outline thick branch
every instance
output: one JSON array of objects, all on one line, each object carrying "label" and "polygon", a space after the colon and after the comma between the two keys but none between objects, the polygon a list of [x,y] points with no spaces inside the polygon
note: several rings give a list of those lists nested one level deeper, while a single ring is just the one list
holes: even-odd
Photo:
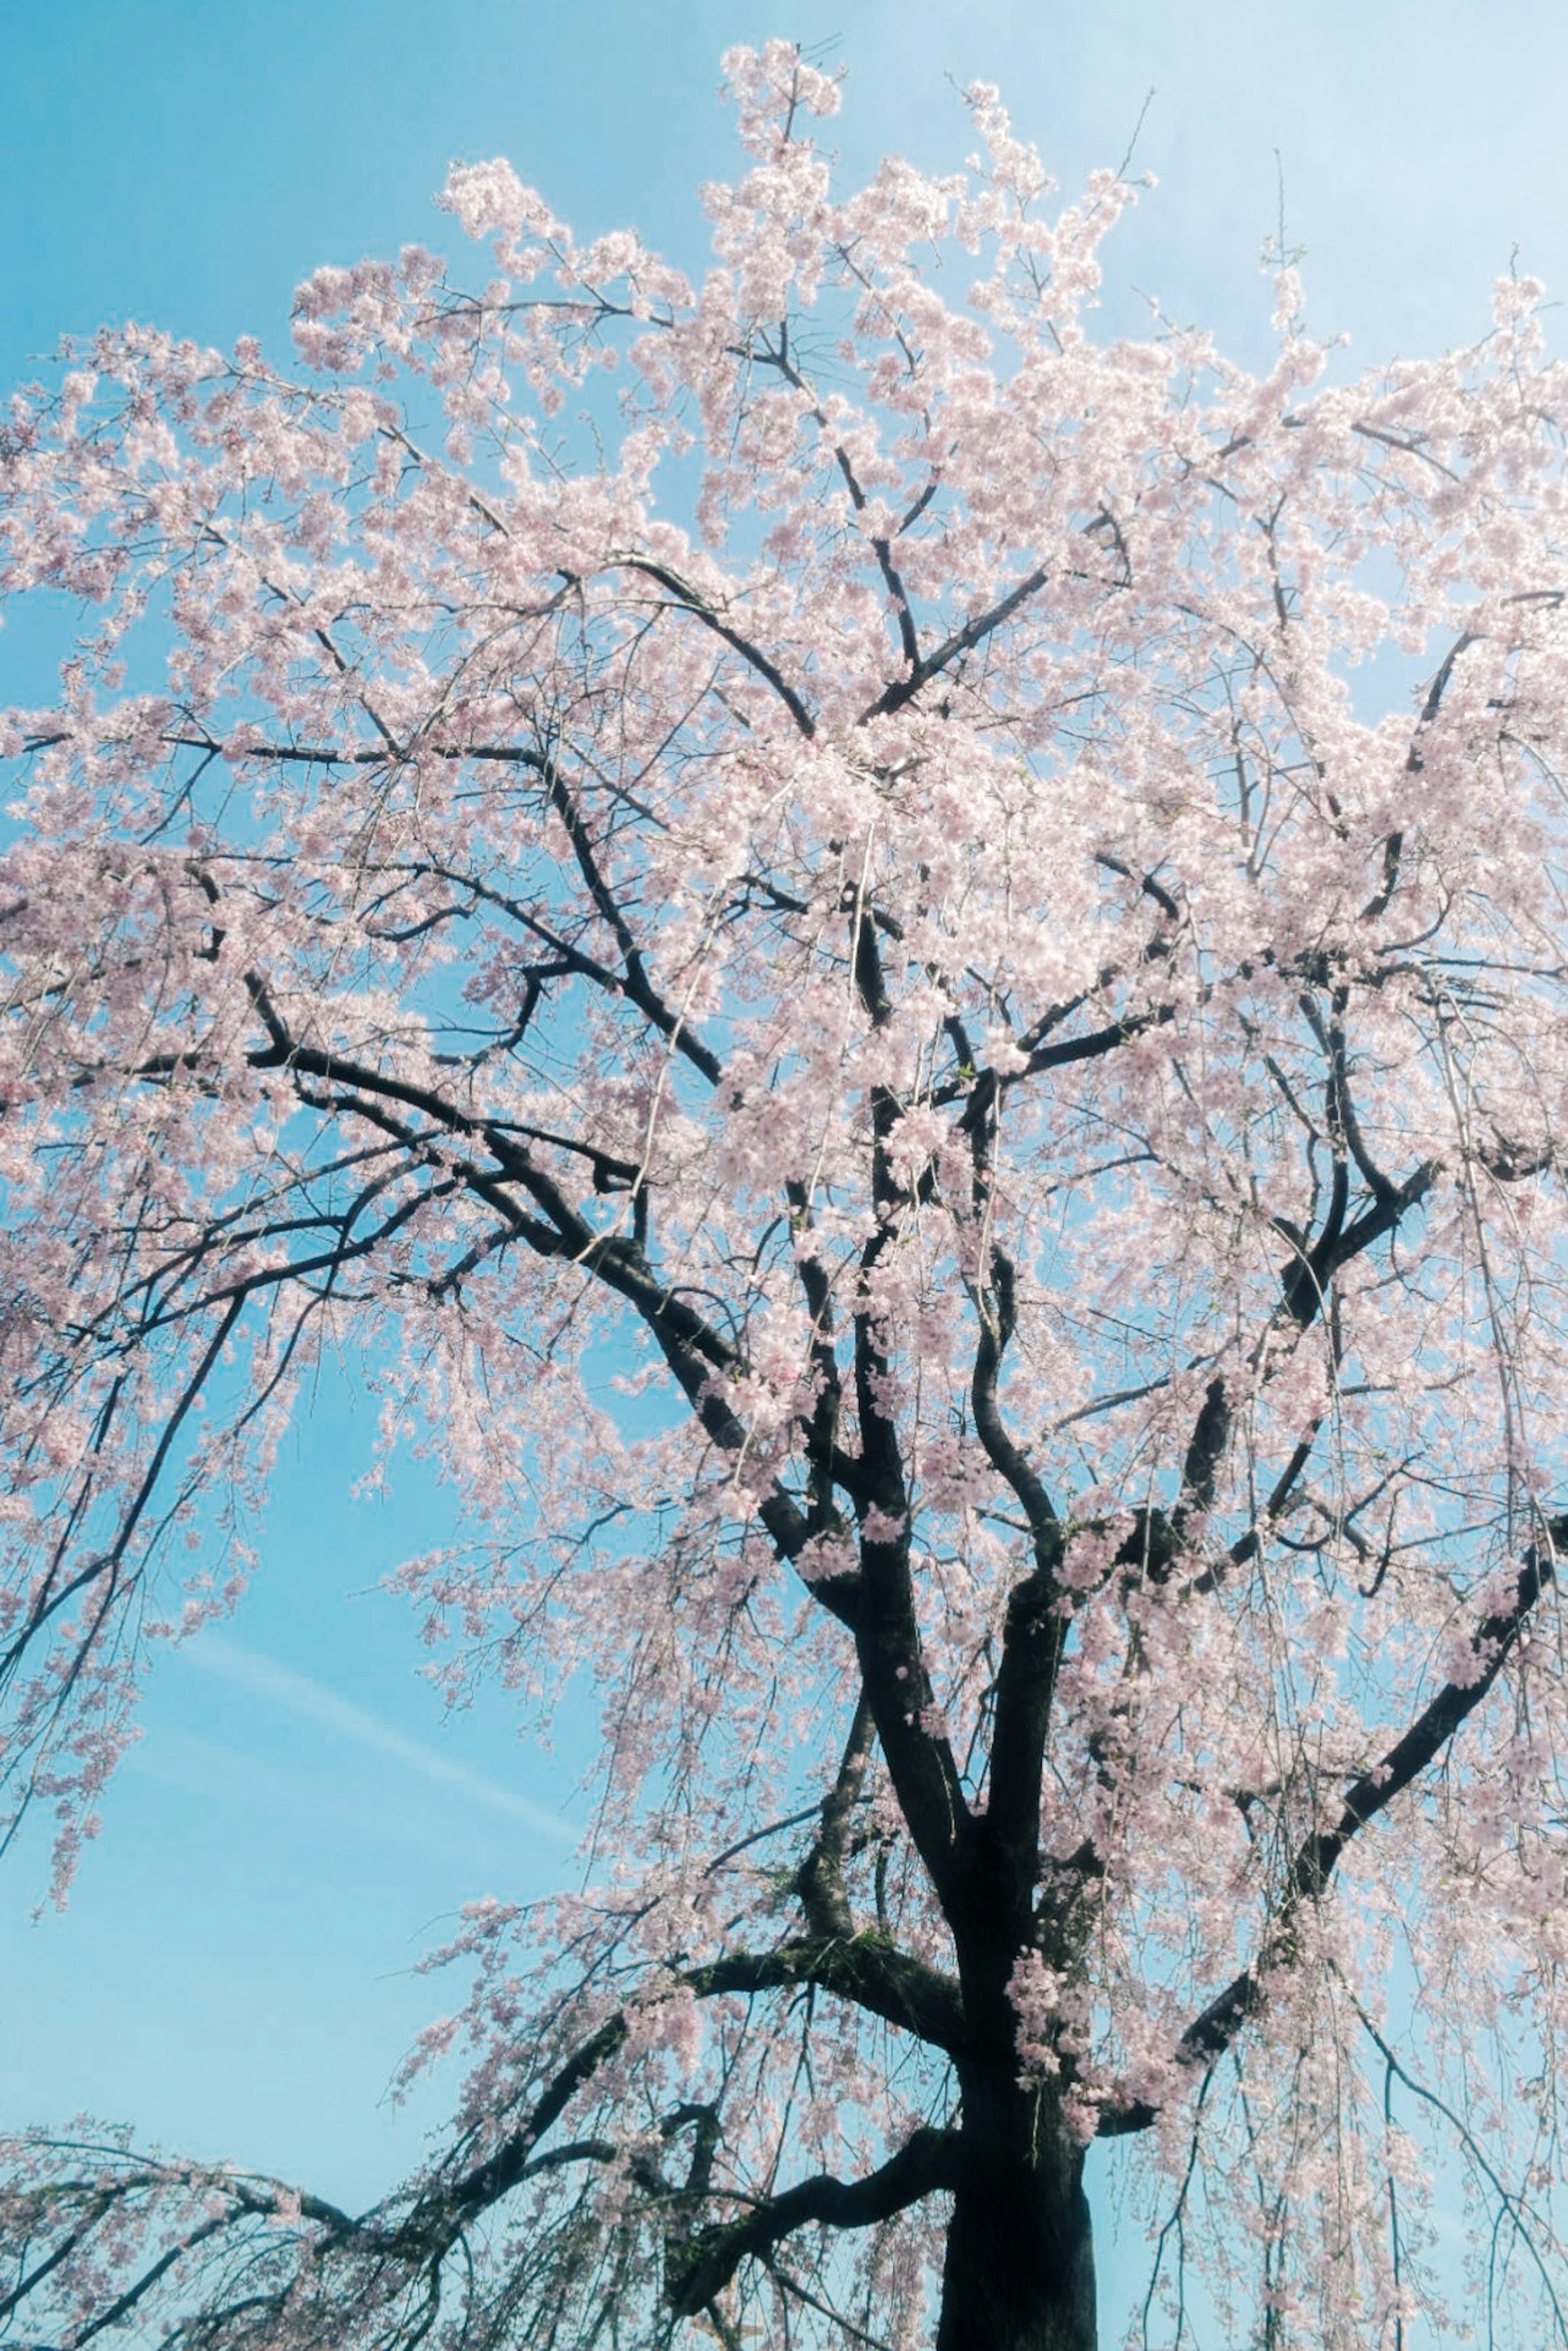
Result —
[{"label": "thick branch", "polygon": [[[901,1112],[898,1099],[880,1084],[872,1092],[872,1196],[878,1221],[860,1257],[860,1292],[853,1317],[854,1375],[862,1483],[854,1499],[860,1529],[861,1598],[853,1625],[863,1687],[873,1708],[879,1741],[911,1836],[949,1916],[960,1892],[957,1871],[960,1844],[971,1823],[957,1766],[947,1734],[932,1720],[935,1695],[925,1667],[912,1578],[910,1507],[900,1436],[886,1398],[891,1372],[874,1296],[874,1271],[906,1200],[889,1159],[888,1144]],[[852,905],[852,960],[861,1000],[873,1028],[883,1027],[892,1016],[874,924],[857,892]]]},{"label": "thick branch", "polygon": [[[674,1982],[698,1999],[815,1986],[953,2055],[965,2047],[964,2011],[957,1986],[937,1970],[896,1949],[880,1935],[797,1941],[764,1954],[736,1953],[680,1973]],[[559,2068],[526,2118],[480,2166],[435,2189],[405,2222],[404,2238],[423,2248],[450,2241],[459,2227],[505,2197],[527,2176],[536,2147],[593,2075],[623,2046],[631,2024],[628,2011],[612,2015]]]},{"label": "thick branch", "polygon": [[703,2230],[671,2263],[666,2291],[676,2317],[694,2317],[726,2286],[745,2257],[763,2255],[792,2232],[815,2222],[841,2230],[857,2230],[879,2223],[934,2192],[957,2186],[959,2136],[953,2131],[923,2125],[879,2169],[858,2180],[846,2182],[826,2174],[818,2175],[762,2201],[745,2217]]},{"label": "thick branch", "polygon": [[1051,1704],[1067,1625],[1056,1608],[1062,1540],[1061,1526],[1042,1480],[1002,1419],[998,1395],[1000,1364],[1016,1321],[1014,1268],[1003,1250],[992,1249],[992,1297],[981,1300],[981,1329],[971,1381],[971,1405],[977,1431],[991,1465],[1017,1499],[1030,1530],[1035,1566],[1009,1593],[996,1688],[987,1815],[989,1833],[1010,1865],[1009,1902],[1027,1915],[1037,1872],[1041,1778]]},{"label": "thick branch", "polygon": [[1396,1226],[1406,1210],[1418,1202],[1432,1186],[1441,1168],[1437,1160],[1423,1162],[1403,1183],[1393,1186],[1359,1216],[1347,1223],[1343,1221],[1347,1183],[1343,1162],[1336,1164],[1334,1194],[1323,1231],[1311,1249],[1299,1253],[1285,1275],[1283,1286],[1286,1308],[1302,1328],[1311,1323],[1322,1308],[1333,1276],[1344,1265]]},{"label": "thick branch", "polygon": [[957,1866],[970,1817],[950,1740],[931,1719],[936,1698],[925,1667],[912,1584],[907,1508],[900,1499],[897,1533],[873,1536],[865,1531],[869,1510],[862,1513],[860,1598],[852,1619],[859,1665],[885,1761],[910,1834],[949,1916],[963,1894]]},{"label": "thick branch", "polygon": [[812,1220],[809,1188],[797,1178],[789,1178],[785,1186],[792,1231],[797,1238],[795,1266],[812,1321],[811,1363],[816,1392],[805,1445],[809,1480],[809,1511],[813,1533],[823,1534],[834,1528],[837,1516],[834,1489],[841,1482],[852,1495],[861,1484],[858,1465],[852,1465],[841,1450],[838,1440],[842,1395],[834,1342],[834,1305],[831,1278],[821,1256],[800,1245],[800,1237],[810,1229]]},{"label": "thick branch", "polygon": [[834,1786],[821,1803],[819,1833],[796,1878],[796,1891],[812,1934],[826,1938],[852,1938],[856,1930],[842,1874],[851,1822],[862,1791],[873,1744],[874,1722],[869,1699],[863,1690],[860,1693]]}]

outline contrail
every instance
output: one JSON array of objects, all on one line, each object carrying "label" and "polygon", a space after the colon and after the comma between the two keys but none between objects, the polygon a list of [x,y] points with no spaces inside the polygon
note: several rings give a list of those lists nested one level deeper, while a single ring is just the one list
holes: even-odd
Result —
[{"label": "contrail", "polygon": [[187,1662],[282,1707],[352,1742],[392,1758],[428,1779],[461,1792],[473,1801],[527,1823],[538,1834],[566,1845],[575,1842],[575,1832],[558,1816],[485,1776],[411,1739],[372,1713],[308,1677],[213,1632],[204,1632],[180,1652]]}]

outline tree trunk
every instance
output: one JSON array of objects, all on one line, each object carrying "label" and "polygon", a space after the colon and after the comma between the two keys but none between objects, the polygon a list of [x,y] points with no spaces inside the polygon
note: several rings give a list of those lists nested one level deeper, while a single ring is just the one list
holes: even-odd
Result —
[{"label": "tree trunk", "polygon": [[1096,2351],[1096,2317],[1092,2224],[1082,2184],[1083,2150],[1068,2138],[1052,2095],[1026,2090],[988,2070],[977,2079],[961,2070],[963,2100],[962,2170],[947,2238],[936,2351]]}]

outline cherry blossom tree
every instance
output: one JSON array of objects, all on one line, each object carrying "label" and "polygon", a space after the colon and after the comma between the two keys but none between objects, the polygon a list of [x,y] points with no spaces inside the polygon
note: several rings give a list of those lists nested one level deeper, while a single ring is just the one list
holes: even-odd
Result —
[{"label": "cherry blossom tree", "polygon": [[[400,1574],[451,1677],[498,1675],[536,1711],[592,1679],[604,1738],[581,1889],[540,1910],[476,1902],[445,1953],[474,1988],[410,2061],[469,2054],[452,2138],[399,2195],[357,2217],[299,2185],[160,2158],[111,2130],[12,2140],[0,2194],[0,2319],[30,2343],[162,2339],[188,2346],[922,2344],[947,2351],[1089,2351],[1096,2334],[1087,2176],[1113,2162],[1153,2252],[1144,2340],[1181,2341],[1196,2277],[1226,2343],[1396,2349],[1461,2320],[1562,2342],[1558,2066],[1568,2028],[1568,1683],[1555,1592],[1568,1419],[1566,377],[1543,351],[1534,283],[1505,279],[1475,349],[1354,382],[1306,332],[1295,276],[1276,256],[1276,357],[1260,378],[1155,316],[1145,342],[1091,340],[1099,245],[1134,193],[1109,172],[1062,209],[988,87],[967,92],[977,156],[946,180],[894,162],[845,194],[812,135],[837,86],[781,42],[726,58],[747,166],[705,193],[715,259],[697,286],[624,233],[584,246],[500,162],[455,168],[444,201],[489,257],[475,292],[425,251],[314,276],[298,298],[295,371],[122,329],[12,402],[0,447],[4,585],[86,616],[53,700],[4,717],[16,801],[0,867],[5,1766],[11,1806],[52,1805],[68,1875],[153,1649],[230,1606],[294,1397],[324,1351],[354,1354],[382,1395],[385,1451],[423,1446],[451,1480],[462,1540]],[[1473,2265],[1443,2246],[1433,2171],[1469,2185]]]}]

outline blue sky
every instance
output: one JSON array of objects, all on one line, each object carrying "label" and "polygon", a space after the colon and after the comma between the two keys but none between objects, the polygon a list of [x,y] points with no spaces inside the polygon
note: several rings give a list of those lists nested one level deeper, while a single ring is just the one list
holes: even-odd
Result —
[{"label": "blue sky", "polygon": [[[1161,179],[1110,255],[1109,316],[1135,326],[1141,294],[1215,326],[1242,357],[1262,356],[1269,303],[1255,266],[1285,189],[1288,237],[1304,246],[1312,315],[1367,360],[1464,341],[1485,329],[1489,285],[1519,246],[1521,266],[1568,288],[1568,9],[1540,0],[797,0],[788,11],[727,0],[0,0],[1,387],[68,332],[133,314],[219,344],[247,329],[281,343],[293,285],[314,265],[451,235],[428,204],[450,158],[504,152],[584,230],[632,221],[685,263],[701,257],[695,183],[734,168],[716,83],[722,47],[780,30],[810,46],[834,37],[852,80],[833,137],[851,169],[896,148],[937,169],[962,159],[965,125],[946,77],[994,78],[1064,183],[1123,154],[1151,87],[1137,162]],[[58,2118],[80,2106],[136,2120],[170,2144],[274,2166],[344,2201],[370,2197],[413,2157],[430,2104],[396,2121],[376,2102],[414,2031],[444,1997],[408,1970],[460,1900],[486,1890],[526,1898],[558,1877],[584,1723],[570,1723],[553,1761],[497,1701],[446,1724],[415,1663],[405,1610],[375,1586],[398,1556],[444,1531],[441,1495],[411,1474],[391,1504],[350,1504],[345,1489],[368,1452],[368,1414],[334,1384],[281,1464],[261,1576],[228,1634],[160,1667],[141,1744],[112,1793],[69,1913],[27,1924],[42,1882],[36,1846],[13,1858],[0,1895],[0,2118]],[[0,645],[0,695],[43,699],[20,632]]]}]

